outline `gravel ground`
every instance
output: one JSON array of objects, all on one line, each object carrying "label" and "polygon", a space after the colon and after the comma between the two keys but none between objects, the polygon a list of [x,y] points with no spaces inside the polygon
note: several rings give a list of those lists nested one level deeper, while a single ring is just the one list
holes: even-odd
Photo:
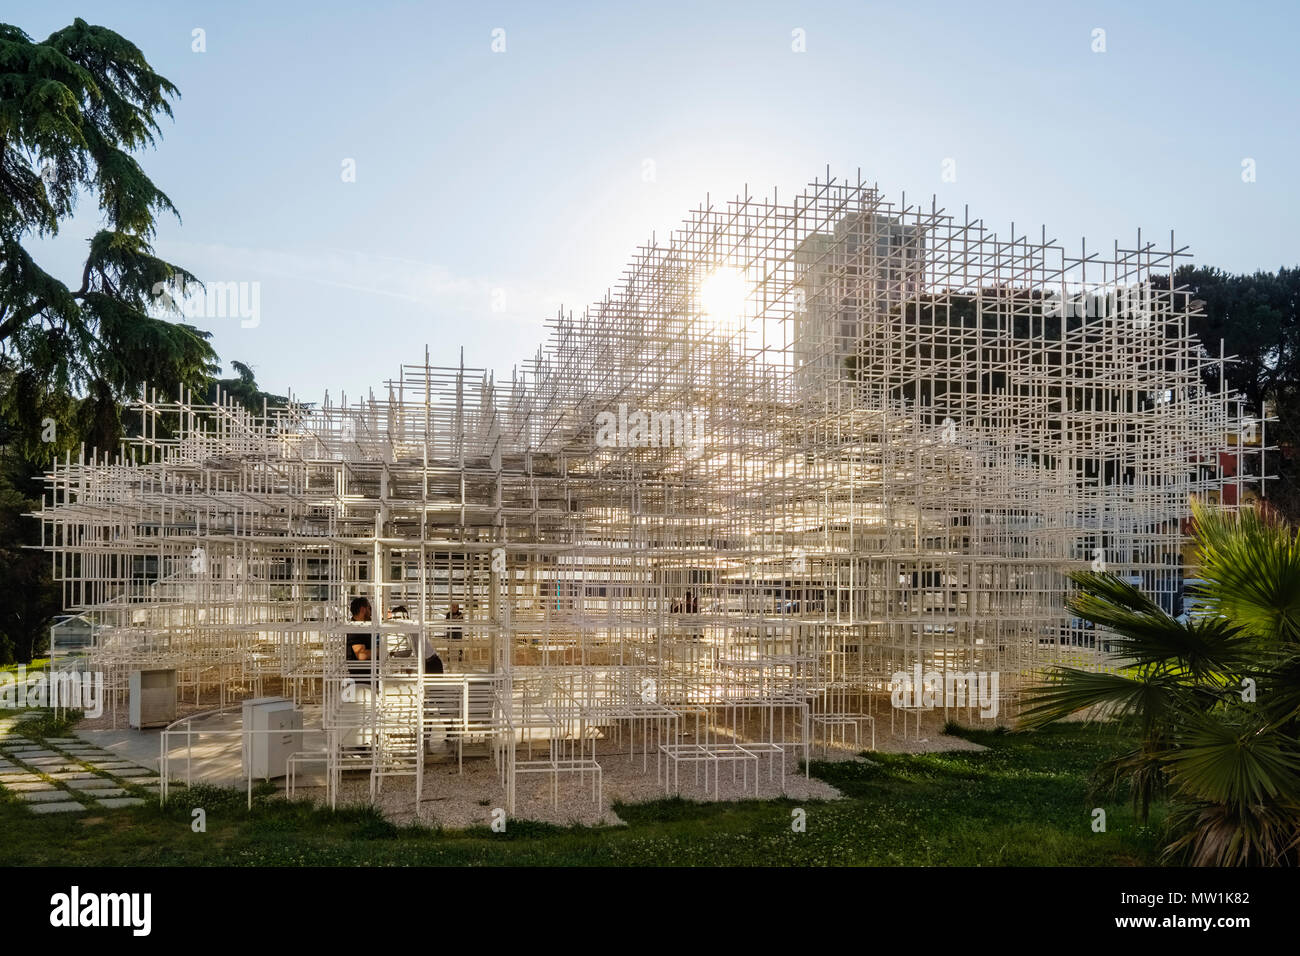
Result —
[{"label": "gravel ground", "polygon": [[[640,754],[631,759],[625,754],[601,753],[602,801],[596,802],[591,773],[581,782],[578,774],[559,774],[558,801],[553,802],[551,774],[517,774],[515,818],[565,825],[620,825],[624,823],[610,807],[615,802],[636,803],[661,799],[668,795],[657,777],[653,755],[645,772]],[[426,769],[418,817],[414,809],[414,780],[400,777],[386,781],[376,803],[387,818],[396,824],[419,822],[448,829],[491,824],[495,810],[505,808],[505,789],[489,759],[466,759],[463,774],[458,774],[454,760]],[[827,783],[792,772],[796,761],[788,759],[783,791],[779,762],[772,770],[771,781],[766,759],[759,765],[757,794],[758,798],[837,799],[842,795]],[[678,772],[679,793],[684,799],[732,801],[755,798],[754,770],[751,766],[747,786],[738,768],[733,782],[731,769],[724,766],[715,797],[712,777],[706,794],[693,766],[683,765]],[[345,776],[339,799],[340,804],[367,802],[369,795],[368,780],[358,773]],[[297,788],[302,796],[323,799],[323,788]]]},{"label": "gravel ground", "polygon": [[[517,774],[515,818],[564,825],[623,825],[611,806],[615,803],[638,803],[661,799],[668,795],[657,773],[653,753],[643,769],[642,756],[613,751],[614,742],[601,742],[597,756],[602,768],[602,800],[596,803],[591,773],[582,781],[576,773],[559,774],[557,800],[553,802],[550,774]],[[490,759],[466,757],[463,774],[458,773],[454,758],[434,755],[426,766],[419,811],[415,812],[414,778],[393,778],[385,782],[376,802],[387,819],[400,824],[416,822],[451,829],[491,824],[494,811],[505,809],[505,790]],[[980,744],[939,733],[944,722],[942,712],[922,715],[919,739],[910,720],[908,737],[903,738],[901,720],[896,726],[898,735],[890,735],[887,714],[877,715],[876,750],[891,753],[918,753],[985,750]],[[775,765],[771,781],[766,758],[759,764],[757,798],[785,797],[798,800],[834,800],[842,796],[832,785],[797,773],[797,760],[787,756],[784,779]],[[706,792],[694,765],[682,763],[678,771],[679,792],[683,798],[702,801],[755,799],[753,768],[747,782],[738,768],[733,783],[731,767],[723,766],[715,797],[712,777]],[[346,774],[339,797],[340,804],[365,803],[369,798],[369,784],[364,774]],[[863,760],[860,749],[850,746],[818,747],[814,760]],[[298,787],[302,796],[323,800],[324,787]],[[870,731],[863,727],[863,750],[870,745]]]}]

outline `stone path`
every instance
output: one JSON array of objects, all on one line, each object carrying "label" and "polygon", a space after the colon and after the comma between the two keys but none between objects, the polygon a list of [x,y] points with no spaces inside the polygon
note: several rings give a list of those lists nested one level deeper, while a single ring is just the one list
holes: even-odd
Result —
[{"label": "stone path", "polygon": [[20,718],[0,718],[0,790],[25,803],[32,812],[40,814],[74,813],[92,809],[112,809],[142,805],[159,794],[160,780],[155,771],[134,764],[83,740],[67,737],[38,738],[21,727]]}]

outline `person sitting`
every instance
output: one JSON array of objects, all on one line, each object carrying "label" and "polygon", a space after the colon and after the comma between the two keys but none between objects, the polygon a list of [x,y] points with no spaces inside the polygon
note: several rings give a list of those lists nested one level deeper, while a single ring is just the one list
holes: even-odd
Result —
[{"label": "person sitting", "polygon": [[[354,682],[369,684],[373,675],[372,654],[372,634],[368,632],[349,632],[345,638],[346,643],[345,658],[348,675]],[[370,623],[371,619],[371,605],[367,598],[358,595],[350,603],[350,621]]]},{"label": "person sitting", "polygon": [[419,638],[424,658],[424,674],[444,674],[444,665],[433,644],[432,635],[426,633]]},{"label": "person sitting", "polygon": [[[456,689],[438,682],[426,682],[424,691],[426,712],[433,725],[444,725],[443,737],[445,746],[445,723],[444,714],[455,713]],[[432,635],[427,634],[422,637],[422,647],[424,655],[424,675],[442,675],[445,671],[444,664],[434,647]],[[425,736],[424,745],[427,753],[437,752],[433,745],[432,726]]]},{"label": "person sitting", "polygon": [[[464,621],[464,616],[457,602],[451,602],[449,610],[446,615],[446,621]],[[462,631],[460,627],[449,626],[447,630],[447,638],[450,640],[462,640]],[[458,649],[457,654],[458,660],[463,661],[463,649]]]}]

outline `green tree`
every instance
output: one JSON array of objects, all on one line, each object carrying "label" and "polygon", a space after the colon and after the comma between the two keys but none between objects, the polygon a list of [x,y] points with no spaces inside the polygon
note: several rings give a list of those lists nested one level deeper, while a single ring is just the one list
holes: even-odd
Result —
[{"label": "green tree", "polygon": [[[27,660],[40,651],[60,602],[47,555],[29,547],[40,542],[38,522],[27,515],[39,507],[42,474],[54,457],[83,443],[107,452],[115,451],[123,430],[122,402],[148,383],[171,395],[184,386],[202,395],[217,367],[207,333],[165,318],[179,312],[174,297],[161,295],[197,281],[189,272],[154,255],[151,243],[158,214],[177,212],[170,200],[146,175],[132,154],[156,141],[160,117],[169,116],[176,87],[152,70],[140,50],[111,30],[78,20],[38,43],[16,26],[0,24],[0,596],[0,658]],[[77,281],[71,287],[42,267],[28,250],[33,239],[57,235],[81,201],[95,200],[102,215]]]},{"label": "green tree", "polygon": [[1252,274],[1233,275],[1216,268],[1186,266],[1177,271],[1174,281],[1203,303],[1204,317],[1194,320],[1191,327],[1211,354],[1218,356],[1221,342],[1226,355],[1237,358],[1224,371],[1226,382],[1249,401],[1253,414],[1262,415],[1269,408],[1279,421],[1267,426],[1266,437],[1270,445],[1278,445],[1279,453],[1270,454],[1265,462],[1267,471],[1276,478],[1267,489],[1270,502],[1293,521],[1300,520],[1300,268],[1280,268],[1276,273],[1259,271]]},{"label": "green tree", "polygon": [[[140,50],[116,32],[78,20],[37,43],[15,26],[0,24],[0,353],[11,360],[12,377],[1,410],[19,430],[18,442],[27,454],[49,453],[40,443],[41,421],[49,416],[71,425],[76,417],[102,449],[112,450],[121,431],[117,405],[147,382],[172,394],[180,386],[201,390],[216,367],[208,333],[154,314],[179,311],[172,298],[158,293],[198,282],[189,272],[152,254],[157,214],[177,212],[171,201],[147,176],[131,153],[156,141],[159,116],[169,116],[176,87],[152,70]],[[101,227],[90,240],[78,288],[71,288],[42,268],[22,244],[28,238],[54,235],[84,197],[94,197],[102,216]]]},{"label": "green tree", "polygon": [[51,576],[49,554],[24,546],[31,542],[34,519],[25,516],[37,507],[39,500],[30,496],[25,489],[39,487],[40,470],[20,456],[0,455],[0,591],[0,663],[28,662],[38,655],[45,645],[49,624],[61,608],[61,595]]},{"label": "green tree", "polygon": [[251,412],[259,414],[266,408],[271,409],[288,407],[288,397],[265,392],[258,386],[253,369],[244,363],[237,361],[231,361],[232,368],[236,374],[230,378],[215,379],[209,385],[205,396],[208,403],[216,403],[219,392],[224,397],[234,400]]},{"label": "green tree", "polygon": [[1202,606],[1190,621],[1173,618],[1132,585],[1107,573],[1079,572],[1071,575],[1081,591],[1066,603],[1076,615],[1110,630],[1126,667],[1119,673],[1099,673],[1061,667],[1030,693],[1021,721],[1035,727],[1081,712],[1137,729],[1138,746],[1098,768],[1100,780],[1115,789],[1126,785],[1143,820],[1154,800],[1165,795],[1171,800],[1166,858],[1198,865],[1295,865],[1300,859],[1300,541],[1290,526],[1248,508],[1234,514],[1196,506],[1195,514]]}]

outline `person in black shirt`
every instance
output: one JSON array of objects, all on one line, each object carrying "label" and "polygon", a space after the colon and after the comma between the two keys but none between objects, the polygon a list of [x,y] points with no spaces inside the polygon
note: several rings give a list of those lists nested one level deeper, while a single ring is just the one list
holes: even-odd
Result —
[{"label": "person in black shirt", "polygon": [[[369,683],[372,670],[371,662],[372,652],[372,634],[368,632],[351,632],[346,635],[346,648],[345,657],[348,674],[355,681]],[[355,597],[350,604],[351,622],[371,622],[371,605],[366,597]]]}]

